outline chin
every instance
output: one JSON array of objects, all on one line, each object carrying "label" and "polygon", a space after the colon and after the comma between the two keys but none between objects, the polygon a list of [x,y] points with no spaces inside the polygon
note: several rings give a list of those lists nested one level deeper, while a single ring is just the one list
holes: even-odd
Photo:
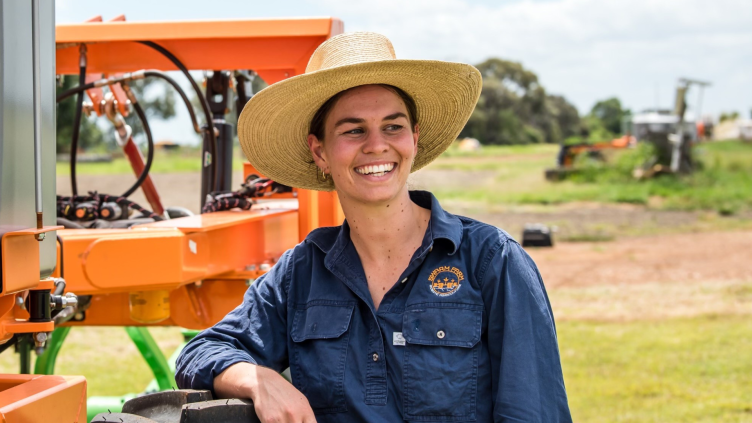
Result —
[{"label": "chin", "polygon": [[403,190],[408,190],[404,184],[402,187],[388,186],[363,188],[354,190],[345,194],[359,202],[369,204],[381,204],[386,203],[398,197]]}]

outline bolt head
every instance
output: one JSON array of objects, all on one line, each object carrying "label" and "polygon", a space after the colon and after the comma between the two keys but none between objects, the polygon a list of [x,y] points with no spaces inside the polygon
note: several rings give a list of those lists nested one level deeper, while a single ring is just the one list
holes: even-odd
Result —
[{"label": "bolt head", "polygon": [[47,341],[48,337],[47,333],[43,332],[39,332],[34,335],[36,341],[40,343],[43,343]]}]

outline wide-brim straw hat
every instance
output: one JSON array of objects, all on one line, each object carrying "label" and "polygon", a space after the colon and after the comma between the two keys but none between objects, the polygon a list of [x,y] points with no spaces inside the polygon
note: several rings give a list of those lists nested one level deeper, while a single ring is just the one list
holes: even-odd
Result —
[{"label": "wide-brim straw hat", "polygon": [[285,185],[305,189],[331,191],[334,187],[331,178],[323,179],[313,160],[307,142],[311,121],[314,115],[325,102],[337,93],[358,86],[373,84],[387,84],[400,88],[412,97],[416,104],[420,133],[417,153],[411,171],[415,171],[425,166],[447,149],[459,134],[473,111],[481,91],[482,81],[480,72],[469,64],[427,60],[397,60],[391,43],[384,35],[368,32],[355,32],[335,36],[321,44],[312,55],[304,74],[275,83],[259,92],[245,105],[238,121],[238,134],[241,146],[250,163],[263,175]]}]

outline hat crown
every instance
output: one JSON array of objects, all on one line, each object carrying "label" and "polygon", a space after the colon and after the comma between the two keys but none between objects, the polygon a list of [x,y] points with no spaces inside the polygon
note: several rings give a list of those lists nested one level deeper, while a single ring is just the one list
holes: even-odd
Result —
[{"label": "hat crown", "polygon": [[390,40],[381,34],[369,32],[354,32],[335,36],[324,42],[315,50],[310,59],[305,74],[317,71],[361,63],[396,59],[394,49]]}]

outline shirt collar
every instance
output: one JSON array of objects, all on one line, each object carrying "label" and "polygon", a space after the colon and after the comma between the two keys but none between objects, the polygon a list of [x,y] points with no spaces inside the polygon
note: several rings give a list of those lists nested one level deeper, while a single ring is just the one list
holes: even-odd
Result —
[{"label": "shirt collar", "polygon": [[[462,223],[458,217],[445,211],[432,193],[425,191],[409,191],[410,198],[415,204],[431,210],[431,217],[422,248],[428,248],[427,243],[432,244],[438,239],[444,239],[451,243],[451,254],[455,253],[459,247],[462,237],[463,228]],[[306,239],[314,244],[327,255],[326,262],[330,263],[338,257],[350,242],[350,230],[347,220],[339,227],[320,228],[310,233]]]}]

